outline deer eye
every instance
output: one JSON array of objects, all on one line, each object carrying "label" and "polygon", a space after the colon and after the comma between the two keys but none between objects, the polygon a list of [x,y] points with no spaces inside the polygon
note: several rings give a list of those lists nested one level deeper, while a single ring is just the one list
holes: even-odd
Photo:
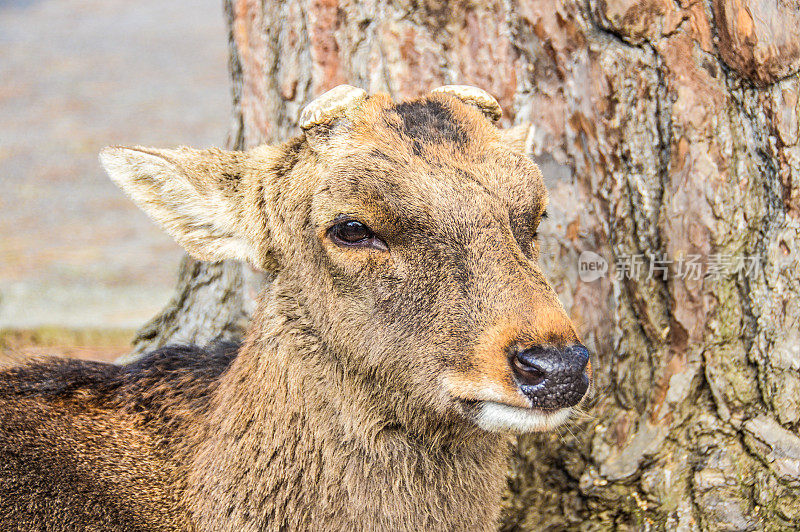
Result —
[{"label": "deer eye", "polygon": [[352,244],[357,243],[370,237],[372,233],[370,229],[362,223],[355,221],[348,221],[335,225],[335,236],[339,239],[347,243]]},{"label": "deer eye", "polygon": [[364,224],[355,220],[344,220],[334,225],[329,231],[329,235],[332,241],[340,246],[347,247],[365,247],[377,249],[383,251],[389,250],[387,246],[375,233]]}]

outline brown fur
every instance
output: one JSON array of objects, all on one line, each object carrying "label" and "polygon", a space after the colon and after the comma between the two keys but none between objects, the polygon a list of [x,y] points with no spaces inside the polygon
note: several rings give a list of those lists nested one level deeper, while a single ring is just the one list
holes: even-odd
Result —
[{"label": "brown fur", "polygon": [[[103,159],[112,177],[159,223],[196,257],[209,260],[237,257],[275,274],[241,349],[165,348],[132,365],[119,367],[85,362],[50,361],[0,372],[0,527],[4,530],[489,530],[496,527],[510,441],[509,434],[489,432],[476,425],[476,405],[485,399],[526,409],[529,404],[517,387],[506,354],[515,345],[566,345],[578,341],[572,326],[536,264],[537,253],[534,234],[547,199],[538,169],[518,150],[526,135],[519,128],[505,136],[476,108],[446,94],[398,104],[377,94],[283,145],[236,153],[213,150],[112,149]],[[373,228],[390,250],[339,247],[327,232],[340,214],[351,216]]]}]

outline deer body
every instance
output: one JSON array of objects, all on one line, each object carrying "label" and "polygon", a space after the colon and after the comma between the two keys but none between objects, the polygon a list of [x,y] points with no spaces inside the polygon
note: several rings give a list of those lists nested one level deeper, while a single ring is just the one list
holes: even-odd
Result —
[{"label": "deer body", "polygon": [[496,528],[512,433],[548,429],[563,421],[587,391],[588,359],[559,303],[536,267],[533,233],[546,200],[538,171],[490,124],[500,108],[483,91],[454,91],[396,105],[387,99],[340,87],[309,108],[303,121],[304,135],[278,147],[261,147],[245,153],[189,150],[111,149],[102,159],[111,176],[194,256],[206,260],[236,257],[275,273],[242,346],[167,347],[125,367],[74,361],[51,361],[0,371],[0,526],[12,530],[490,530]]},{"label": "deer body", "polygon": [[[362,407],[376,401],[366,397],[331,392],[331,387],[347,387],[341,376],[318,371],[308,372],[302,360],[289,361],[297,351],[323,349],[303,333],[299,324],[276,318],[268,321],[262,339],[250,338],[242,353],[255,352],[268,355],[257,358],[237,356],[228,375],[224,376],[212,418],[216,420],[198,448],[191,477],[192,499],[204,502],[195,513],[210,529],[231,506],[231,501],[241,501],[226,523],[230,530],[262,530],[271,523],[283,523],[291,530],[308,530],[320,527],[332,530],[477,530],[494,528],[499,506],[486,504],[486,496],[496,499],[505,484],[504,471],[510,443],[506,435],[474,431],[450,435],[433,430],[413,441],[399,428],[386,425],[385,418]],[[266,402],[261,382],[275,383]],[[238,379],[247,374],[248,387]],[[226,471],[223,480],[217,472]]]},{"label": "deer body", "polygon": [[[25,454],[16,454],[30,442],[4,439],[0,452],[0,521],[4,530],[77,530],[91,528],[110,530],[265,530],[277,522],[291,530],[327,529],[332,530],[492,530],[500,505],[486,503],[497,498],[505,483],[505,466],[510,442],[507,435],[471,430],[463,434],[431,433],[415,441],[351,404],[356,398],[321,393],[339,379],[331,375],[302,375],[312,393],[300,394],[291,361],[276,365],[277,356],[320,347],[301,331],[302,324],[286,320],[269,297],[265,311],[272,315],[235,357],[237,346],[224,345],[213,351],[190,348],[164,348],[127,367],[77,361],[58,361],[0,373],[0,396],[16,395],[16,400],[0,399],[0,408],[17,418],[2,417],[0,433],[33,435],[43,446]],[[41,426],[42,419],[54,419],[57,424]],[[58,483],[51,477],[59,470]]]}]

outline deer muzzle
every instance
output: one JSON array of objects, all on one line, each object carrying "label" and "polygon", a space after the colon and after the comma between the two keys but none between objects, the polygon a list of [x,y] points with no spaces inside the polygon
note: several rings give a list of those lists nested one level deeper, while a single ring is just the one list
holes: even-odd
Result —
[{"label": "deer muzzle", "polygon": [[589,387],[589,377],[586,371],[589,360],[589,351],[582,345],[577,344],[564,347],[536,346],[523,349],[513,348],[510,359],[511,366],[520,390],[529,400],[533,408],[550,411],[575,406],[582,400]]}]

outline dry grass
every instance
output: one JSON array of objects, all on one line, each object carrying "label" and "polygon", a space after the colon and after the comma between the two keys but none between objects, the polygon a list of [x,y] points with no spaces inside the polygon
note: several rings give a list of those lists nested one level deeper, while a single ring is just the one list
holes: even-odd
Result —
[{"label": "dry grass", "polygon": [[89,360],[111,361],[129,352],[134,330],[125,330],[69,329],[54,327],[42,327],[28,330],[0,329],[0,365],[5,366],[22,362],[31,358],[51,356],[59,356]]}]

